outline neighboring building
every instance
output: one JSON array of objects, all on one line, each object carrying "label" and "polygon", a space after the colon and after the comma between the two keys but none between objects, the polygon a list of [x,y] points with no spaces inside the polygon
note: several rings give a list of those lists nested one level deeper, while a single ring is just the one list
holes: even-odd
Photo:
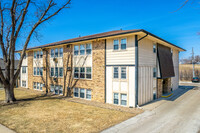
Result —
[{"label": "neighboring building", "polygon": [[[0,58],[0,66],[4,75],[5,75],[5,66],[4,62],[2,58]],[[18,87],[20,82],[20,74],[19,77],[17,79],[15,86]],[[18,62],[19,64],[19,60],[15,60],[15,71],[16,73]],[[0,87],[4,86],[3,85],[2,86],[0,82]],[[0,80],[1,80],[1,79],[0,78]]]},{"label": "neighboring building", "polygon": [[72,69],[73,73],[73,76],[75,80],[79,79],[73,90],[73,96],[85,99],[90,99],[93,101],[103,102],[130,107],[134,107],[137,105],[141,105],[151,101],[155,98],[161,97],[163,93],[171,92],[171,88],[174,90],[178,88],[179,84],[179,52],[185,50],[158,37],[144,30],[141,29],[137,30],[121,30],[108,32],[81,37],[30,48],[26,52],[26,57],[23,61],[21,75],[22,86],[32,89],[41,90],[45,90],[46,84],[50,91],[56,94],[63,94],[64,79],[63,76],[66,72],[68,59],[72,49],[72,60],[71,64],[72,68],[69,67],[68,74]]}]

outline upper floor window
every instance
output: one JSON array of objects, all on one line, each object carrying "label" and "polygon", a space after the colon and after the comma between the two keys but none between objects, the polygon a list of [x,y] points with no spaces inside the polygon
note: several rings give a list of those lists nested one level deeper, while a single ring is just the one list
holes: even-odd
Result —
[{"label": "upper floor window", "polygon": [[156,68],[153,68],[153,77],[156,78],[157,76],[157,72]]},{"label": "upper floor window", "polygon": [[50,76],[52,77],[56,76],[54,77],[63,77],[63,67],[58,67],[60,68],[57,67],[53,68],[55,67],[51,67],[50,72]]},{"label": "upper floor window", "polygon": [[58,57],[63,57],[63,48],[54,48],[56,49],[51,49],[51,58]]},{"label": "upper floor window", "polygon": [[59,51],[59,56],[62,57],[63,57],[63,48],[60,48]]},{"label": "upper floor window", "polygon": [[34,74],[33,72],[34,76],[42,76],[43,74],[43,68],[41,67],[36,67],[32,68],[34,69]]},{"label": "upper floor window", "polygon": [[79,47],[80,46],[76,45],[74,47],[74,55],[78,55],[79,53]]},{"label": "upper floor window", "polygon": [[75,67],[74,70],[74,78],[81,78],[82,79],[86,78],[87,79],[91,79],[92,77],[92,68],[90,67],[82,67],[78,68],[80,67]]},{"label": "upper floor window", "polygon": [[85,69],[86,68],[82,67],[80,69],[80,78],[85,78]]},{"label": "upper floor window", "polygon": [[22,73],[26,73],[26,67],[22,67]]},{"label": "upper floor window", "polygon": [[55,51],[55,57],[58,57],[58,48],[56,48]]},{"label": "upper floor window", "polygon": [[43,51],[34,51],[34,59],[39,58],[37,59],[42,58],[43,58]]},{"label": "upper floor window", "polygon": [[54,57],[54,49],[51,49],[51,57]]},{"label": "upper floor window", "polygon": [[118,67],[114,67],[114,78],[118,78],[118,74],[119,76],[118,71]]},{"label": "upper floor window", "polygon": [[92,48],[91,44],[86,44],[86,53],[87,55],[91,54]]},{"label": "upper floor window", "polygon": [[85,55],[85,45],[83,44],[81,45],[80,46],[80,55]]},{"label": "upper floor window", "polygon": [[86,67],[86,77],[87,79],[91,79],[91,67]]},{"label": "upper floor window", "polygon": [[156,53],[156,44],[153,44],[153,52]]},{"label": "upper floor window", "polygon": [[86,55],[84,54],[89,55],[92,53],[92,45],[89,43],[85,44],[77,45],[74,46],[74,55],[80,55],[78,54],[82,55]]},{"label": "upper floor window", "polygon": [[114,40],[114,50],[118,50],[119,48],[119,40]]},{"label": "upper floor window", "polygon": [[122,50],[126,49],[127,42],[125,37],[124,39],[121,39],[121,48]]}]

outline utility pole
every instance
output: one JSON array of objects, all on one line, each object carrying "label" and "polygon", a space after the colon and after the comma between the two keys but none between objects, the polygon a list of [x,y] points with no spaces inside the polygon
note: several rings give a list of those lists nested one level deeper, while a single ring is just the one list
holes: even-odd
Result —
[{"label": "utility pole", "polygon": [[195,77],[194,64],[194,55],[193,46],[192,48],[192,59],[193,71],[193,77]]}]

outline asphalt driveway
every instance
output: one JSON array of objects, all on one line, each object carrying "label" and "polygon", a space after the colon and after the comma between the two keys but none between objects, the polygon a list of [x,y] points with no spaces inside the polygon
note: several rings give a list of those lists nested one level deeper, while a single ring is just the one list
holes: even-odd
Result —
[{"label": "asphalt driveway", "polygon": [[200,84],[185,83],[180,88],[176,90],[172,96],[166,99],[159,99],[156,101],[150,104],[148,104],[142,107],[145,111],[144,113],[130,119],[119,124],[104,131],[102,132],[107,133],[113,133],[111,132],[120,133],[174,133],[197,133],[200,129],[200,87],[192,87],[197,85],[200,86]]}]

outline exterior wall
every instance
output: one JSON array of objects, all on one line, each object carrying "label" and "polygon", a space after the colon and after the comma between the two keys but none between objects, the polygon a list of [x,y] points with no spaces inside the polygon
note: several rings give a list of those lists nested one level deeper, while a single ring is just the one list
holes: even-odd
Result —
[{"label": "exterior wall", "polygon": [[173,59],[174,67],[175,77],[172,77],[171,81],[172,83],[172,89],[175,90],[179,87],[179,51],[174,49],[173,50]]},{"label": "exterior wall", "polygon": [[127,106],[130,107],[134,107],[135,105],[135,67],[133,66],[126,66],[127,76],[126,74],[127,79],[113,79],[113,66],[107,66],[106,69],[106,102],[113,105],[114,99],[113,97],[114,93],[123,94],[127,94]]},{"label": "exterior wall", "polygon": [[165,94],[166,93],[170,93],[171,91],[171,78],[167,78],[163,80],[163,93]]},{"label": "exterior wall", "polygon": [[163,90],[163,79],[157,79],[157,98],[160,98],[162,96]]},{"label": "exterior wall", "polygon": [[[135,65],[135,37],[133,36],[129,36],[125,37],[117,38],[107,39],[106,46],[107,44],[106,49],[106,65],[117,65],[115,64],[122,65],[126,65],[128,64]],[[113,47],[113,43],[114,39],[119,39],[119,46],[120,44],[120,39],[124,39],[122,38],[127,38],[127,46],[126,50],[115,50],[114,52]]]},{"label": "exterior wall", "polygon": [[153,89],[157,87],[156,82],[157,82],[156,78],[153,77],[153,68],[157,68],[157,72],[158,70],[156,61],[157,59],[157,53],[154,53],[153,50],[153,41],[152,41],[148,39],[142,39],[139,43],[138,48],[139,46],[139,71],[138,88],[139,86],[138,92],[139,90],[138,99],[138,104],[140,105],[144,104],[153,100]]},{"label": "exterior wall", "polygon": [[[92,93],[91,91],[92,98],[91,99],[92,101],[105,102],[105,67],[105,40],[101,40],[99,41],[93,41],[92,44],[92,79],[79,79],[75,87],[79,88],[90,89],[91,89]],[[91,58],[87,59],[90,60],[90,59]],[[89,60],[88,63],[90,62]],[[87,62],[86,64],[88,65]]]},{"label": "exterior wall", "polygon": [[[21,77],[20,83],[21,88],[22,86],[22,81],[26,81],[26,87],[24,88],[28,88],[28,72],[29,74],[28,67],[28,56],[26,53],[26,57],[27,58],[23,59],[22,63],[21,67],[22,65],[20,72],[20,76],[21,74],[20,79]],[[26,67],[26,73],[22,73],[22,67]]]}]

